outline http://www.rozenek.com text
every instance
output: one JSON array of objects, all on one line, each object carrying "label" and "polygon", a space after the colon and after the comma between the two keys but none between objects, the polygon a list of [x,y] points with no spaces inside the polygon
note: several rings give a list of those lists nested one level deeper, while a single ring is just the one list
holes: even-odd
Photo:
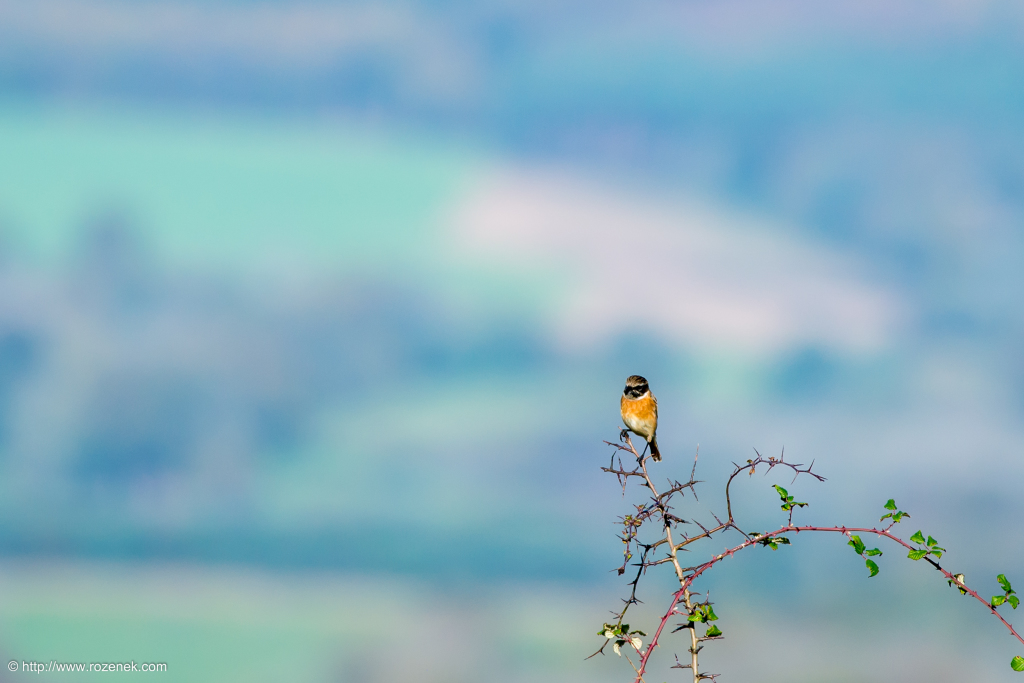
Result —
[{"label": "http://www.rozenek.com text", "polygon": [[133,661],[125,662],[60,662],[53,660],[46,662],[10,660],[7,667],[10,672],[26,672],[39,673],[62,672],[167,672],[167,663],[137,663]]}]

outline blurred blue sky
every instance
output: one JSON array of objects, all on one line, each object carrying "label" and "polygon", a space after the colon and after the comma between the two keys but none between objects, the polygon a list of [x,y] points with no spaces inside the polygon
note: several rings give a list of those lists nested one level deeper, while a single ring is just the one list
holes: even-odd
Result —
[{"label": "blurred blue sky", "polygon": [[[623,588],[608,575],[620,550],[612,524],[628,503],[599,471],[618,428],[617,397],[627,374],[646,375],[660,401],[665,476],[684,477],[699,442],[705,516],[719,508],[716,482],[755,448],[817,463],[828,483],[796,485],[815,522],[868,524],[889,496],[948,548],[950,562],[980,583],[1024,568],[1019,538],[1024,438],[1024,12],[1015,2],[748,2],[551,3],[0,0],[0,580],[6,593],[0,648],[12,658],[174,657],[173,680],[275,680],[301,659],[301,680],[622,680],[622,662],[580,661]],[[1009,679],[1010,639],[941,590],[929,593],[920,567],[888,562],[871,585],[834,542],[732,566],[708,581],[732,621],[710,667],[734,680],[910,680]],[[734,655],[779,644],[764,634],[778,600],[793,601],[785,626],[815,649],[800,672],[764,671]],[[770,482],[745,481],[739,510],[748,527],[768,527],[775,519]],[[393,619],[396,610],[445,623],[452,635],[425,651],[420,632]],[[884,671],[869,661],[829,667],[846,647],[878,652]],[[221,651],[260,658],[246,669],[209,668]],[[872,629],[879,613],[911,635],[889,642]],[[358,620],[390,644],[360,649]],[[460,643],[472,642],[478,656],[453,663]],[[115,614],[101,611],[105,595],[129,605]]]}]

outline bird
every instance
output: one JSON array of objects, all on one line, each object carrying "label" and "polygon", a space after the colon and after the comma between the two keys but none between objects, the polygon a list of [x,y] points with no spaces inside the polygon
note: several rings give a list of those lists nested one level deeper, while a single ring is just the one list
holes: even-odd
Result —
[{"label": "bird", "polygon": [[633,375],[627,378],[625,387],[620,402],[621,415],[624,423],[629,430],[645,439],[649,444],[653,461],[661,461],[661,455],[657,445],[656,434],[658,415],[656,398],[650,390],[648,382],[643,376]]}]

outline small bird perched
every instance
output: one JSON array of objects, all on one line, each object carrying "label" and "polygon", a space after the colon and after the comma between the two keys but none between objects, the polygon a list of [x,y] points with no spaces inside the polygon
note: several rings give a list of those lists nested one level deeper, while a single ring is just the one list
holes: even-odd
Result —
[{"label": "small bird perched", "polygon": [[661,461],[661,455],[658,449],[656,438],[658,415],[656,398],[650,390],[647,380],[643,376],[634,375],[627,378],[625,388],[620,401],[621,415],[624,423],[629,430],[642,437],[648,442],[654,461]]}]

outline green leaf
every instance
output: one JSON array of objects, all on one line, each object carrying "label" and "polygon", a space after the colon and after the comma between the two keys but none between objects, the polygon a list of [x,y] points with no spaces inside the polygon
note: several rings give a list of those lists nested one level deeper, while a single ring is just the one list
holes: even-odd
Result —
[{"label": "green leaf", "polygon": [[934,538],[929,535],[927,538],[927,545],[930,546],[936,546],[937,542]]},{"label": "green leaf", "polygon": [[1011,604],[1012,608],[1015,609],[1019,606],[1020,600],[1016,595],[1009,595],[1007,598],[1007,602]]},{"label": "green leaf", "polygon": [[880,518],[880,522],[888,518],[891,518],[894,524],[900,522],[902,518],[906,517],[910,517],[909,513],[901,511],[895,512],[884,515]]},{"label": "green leaf", "polygon": [[932,548],[931,553],[937,557],[935,558],[941,558],[943,553],[941,549],[933,549]]},{"label": "green leaf", "polygon": [[993,608],[1000,606],[1006,602],[1006,596],[993,596],[991,603]]},{"label": "green leaf", "polygon": [[908,557],[915,561],[920,560],[928,554],[928,550],[914,550],[909,552]]},{"label": "green leaf", "polygon": [[875,576],[879,573],[879,569],[876,563],[869,559],[865,561],[870,573],[869,578]]},{"label": "green leaf", "polygon": [[707,620],[712,621],[718,620],[718,618],[715,614],[712,606],[708,605],[706,608]]},{"label": "green leaf", "polygon": [[921,531],[919,529],[916,533],[911,536],[910,541],[916,543],[921,544],[925,544],[925,539]]},{"label": "green leaf", "polygon": [[865,545],[862,541],[860,537],[856,535],[851,535],[848,545],[852,546],[857,554],[862,554],[865,550]]},{"label": "green leaf", "polygon": [[1008,593],[1014,592],[1009,581],[1006,578],[1004,574],[1000,574],[997,576],[997,580],[1003,589]]},{"label": "green leaf", "polygon": [[780,496],[781,499],[785,501],[788,496],[788,491],[780,486],[774,484],[774,487]]},{"label": "green leaf", "polygon": [[877,548],[873,549],[870,549],[866,551],[866,555],[869,556],[879,556],[883,554],[881,550]]},{"label": "green leaf", "polygon": [[[789,539],[783,536],[769,536],[766,534],[756,541],[766,547],[770,547],[773,551],[778,549],[778,545],[787,545],[791,544]],[[760,535],[760,532],[756,532],[750,535]]]},{"label": "green leaf", "polygon": [[722,636],[722,631],[715,625],[713,625],[708,628],[706,634],[705,632],[705,637],[711,637]]},{"label": "green leaf", "polygon": [[894,499],[889,499],[885,505],[884,506],[885,509],[893,511],[896,511],[897,507],[894,501]]},{"label": "green leaf", "polygon": [[1015,671],[1020,672],[1024,671],[1024,657],[1016,656],[1011,660],[1011,668]]}]

